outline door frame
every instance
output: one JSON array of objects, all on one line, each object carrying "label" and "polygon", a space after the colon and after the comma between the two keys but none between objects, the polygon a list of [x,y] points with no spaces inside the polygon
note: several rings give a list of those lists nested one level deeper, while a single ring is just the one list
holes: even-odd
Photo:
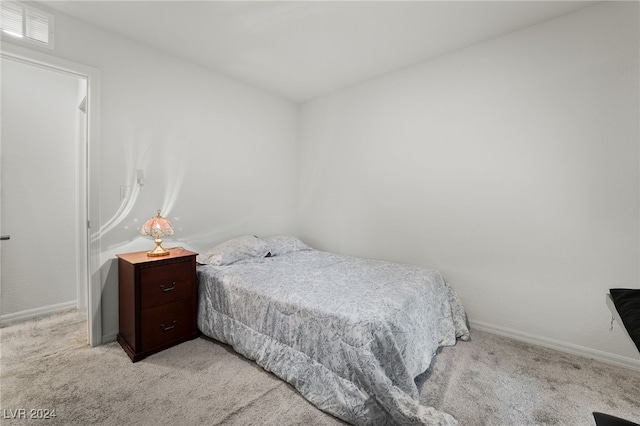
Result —
[{"label": "door frame", "polygon": [[77,276],[86,280],[87,334],[89,344],[93,347],[102,343],[102,323],[101,300],[102,288],[99,265],[101,248],[100,243],[100,99],[100,73],[98,69],[10,43],[3,40],[1,46],[0,57],[57,72],[61,72],[79,77],[87,80],[86,141],[84,157],[79,160],[84,171],[80,173],[80,190],[81,204],[78,233],[78,253],[77,264],[79,268]]}]

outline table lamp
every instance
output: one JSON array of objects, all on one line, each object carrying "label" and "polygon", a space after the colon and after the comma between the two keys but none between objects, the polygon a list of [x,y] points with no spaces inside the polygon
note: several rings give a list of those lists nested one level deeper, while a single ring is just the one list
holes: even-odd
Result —
[{"label": "table lamp", "polygon": [[159,209],[157,215],[149,219],[140,230],[140,234],[143,236],[150,236],[155,238],[156,247],[147,253],[148,257],[169,255],[170,251],[161,246],[163,236],[170,236],[174,235],[173,226],[169,220],[161,216]]}]

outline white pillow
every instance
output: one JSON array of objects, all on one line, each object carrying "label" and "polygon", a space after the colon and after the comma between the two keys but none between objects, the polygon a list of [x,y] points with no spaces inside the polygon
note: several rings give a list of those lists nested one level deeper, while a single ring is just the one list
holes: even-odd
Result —
[{"label": "white pillow", "polygon": [[275,237],[264,238],[263,240],[267,245],[270,249],[271,256],[275,256],[298,251],[308,250],[312,250],[312,248],[296,238],[291,236],[273,236]]},{"label": "white pillow", "polygon": [[198,263],[219,266],[228,265],[244,259],[256,257],[265,257],[270,251],[269,246],[262,240],[254,236],[242,236],[224,242],[211,249],[204,254],[197,257]]}]

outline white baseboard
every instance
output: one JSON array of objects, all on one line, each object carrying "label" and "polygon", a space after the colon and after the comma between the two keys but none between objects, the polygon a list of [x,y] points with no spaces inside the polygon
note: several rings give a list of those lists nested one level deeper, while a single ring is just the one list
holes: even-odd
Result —
[{"label": "white baseboard", "polygon": [[640,359],[634,359],[613,354],[602,351],[547,338],[542,337],[526,333],[477,321],[470,321],[470,328],[510,338],[527,343],[576,355],[610,364],[627,368],[636,371],[640,371]]},{"label": "white baseboard", "polygon": [[0,326],[4,326],[12,323],[19,322],[38,317],[77,307],[77,302],[76,300],[37,308],[8,314],[0,315]]}]

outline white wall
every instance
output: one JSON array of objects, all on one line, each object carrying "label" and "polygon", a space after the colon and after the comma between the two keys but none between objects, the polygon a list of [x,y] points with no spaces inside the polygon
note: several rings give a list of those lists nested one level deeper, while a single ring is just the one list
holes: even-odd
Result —
[{"label": "white wall", "polygon": [[304,104],[301,110],[299,209],[301,238],[318,248],[356,255],[413,263],[440,269],[459,292],[474,325],[636,365],[638,353],[622,331],[608,332],[611,315],[605,304],[605,293],[613,286],[639,287],[639,178],[638,3],[603,3],[388,75]]},{"label": "white wall", "polygon": [[[229,237],[248,233],[263,235],[297,232],[296,105],[262,91],[81,22],[66,15],[56,13],[56,50],[48,53],[100,70],[101,98],[101,255],[103,335],[112,340],[118,331],[117,274],[115,254],[153,248],[153,241],[138,236],[138,228],[160,208],[175,226],[176,236],[166,240],[166,247],[180,245],[201,251]],[[145,185],[140,192],[136,186],[135,172],[138,168],[145,172]],[[120,200],[120,186],[134,186],[130,200]]]},{"label": "white wall", "polygon": [[2,76],[1,98],[2,106],[1,146],[2,152],[2,233],[11,235],[11,240],[2,242],[2,267],[0,317],[8,318],[23,311],[35,311],[76,301],[77,267],[77,219],[75,206],[78,190],[76,185],[78,138],[77,110],[79,91],[78,77],[50,71],[3,58],[1,62]]}]

